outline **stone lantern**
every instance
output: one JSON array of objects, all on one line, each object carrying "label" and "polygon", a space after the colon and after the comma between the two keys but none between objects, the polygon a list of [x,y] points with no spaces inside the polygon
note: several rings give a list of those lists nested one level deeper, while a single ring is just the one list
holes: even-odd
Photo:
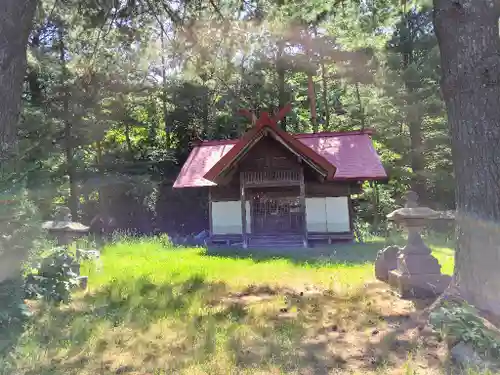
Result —
[{"label": "stone lantern", "polygon": [[47,221],[43,223],[42,228],[48,231],[50,235],[55,237],[59,246],[64,246],[69,244],[76,240],[76,239],[86,235],[89,233],[89,227],[77,222],[73,222],[72,219],[71,213],[68,207],[59,207],[53,221]]},{"label": "stone lantern", "polygon": [[[72,219],[71,213],[68,207],[59,207],[57,210],[53,221],[48,221],[43,224],[42,228],[48,231],[50,235],[56,238],[58,246],[66,246],[89,233],[89,227],[77,222],[73,222]],[[85,289],[87,288],[88,276],[80,276],[80,258],[84,255],[89,258],[99,258],[99,252],[95,250],[88,251],[77,249],[76,252],[76,257],[71,265],[72,271],[76,274],[80,288]]]},{"label": "stone lantern", "polygon": [[441,274],[441,267],[436,258],[432,255],[431,250],[423,241],[420,234],[421,231],[428,221],[439,217],[439,213],[427,207],[418,207],[417,201],[419,196],[414,192],[410,191],[405,195],[406,203],[404,208],[397,209],[388,215],[388,219],[393,221],[405,227],[408,233],[407,245],[398,252],[396,268],[388,271],[388,281],[390,285],[398,291],[402,298],[422,298],[433,297],[442,293],[450,283],[451,277]]}]

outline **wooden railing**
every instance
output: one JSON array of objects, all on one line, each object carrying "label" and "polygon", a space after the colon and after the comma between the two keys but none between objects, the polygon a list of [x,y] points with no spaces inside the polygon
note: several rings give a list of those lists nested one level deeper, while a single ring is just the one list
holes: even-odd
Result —
[{"label": "wooden railing", "polygon": [[248,187],[254,186],[273,185],[300,184],[301,177],[300,175],[300,171],[288,170],[273,170],[269,171],[249,172],[243,172],[243,183]]}]

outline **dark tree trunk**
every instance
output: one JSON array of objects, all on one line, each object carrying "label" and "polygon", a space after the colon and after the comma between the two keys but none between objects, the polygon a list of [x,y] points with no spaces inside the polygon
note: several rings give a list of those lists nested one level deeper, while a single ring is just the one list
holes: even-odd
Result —
[{"label": "dark tree trunk", "polygon": [[[104,190],[102,186],[99,186],[98,191],[98,204],[99,212],[104,212],[104,208],[106,203]],[[103,161],[103,151],[102,142],[103,141],[99,140],[96,143],[96,165],[101,166]]]},{"label": "dark tree trunk", "polygon": [[308,74],[308,92],[310,108],[311,116],[311,126],[312,124],[313,133],[317,133],[319,129],[318,128],[317,116],[316,109],[316,97],[313,78],[312,74]]},{"label": "dark tree trunk", "polygon": [[[1,0],[0,5],[0,160],[1,168],[9,173],[10,165],[9,161],[16,160],[17,123],[19,119],[23,78],[26,71],[26,47],[37,2],[36,0]],[[4,251],[0,250],[0,281],[16,276],[19,272],[21,263],[26,255],[21,251]]]},{"label": "dark tree trunk", "polygon": [[26,48],[34,14],[38,0],[1,0],[0,5],[0,162],[3,170],[7,160],[15,160],[16,146],[17,123],[19,119],[23,78],[26,71]]},{"label": "dark tree trunk", "polygon": [[426,185],[424,176],[425,162],[423,154],[422,127],[422,113],[417,96],[417,90],[420,83],[412,74],[408,75],[408,69],[415,63],[414,27],[410,21],[412,10],[409,14],[406,8],[408,3],[404,2],[403,7],[403,16],[402,23],[403,29],[400,34],[400,43],[403,48],[402,56],[403,58],[403,76],[406,76],[404,83],[406,91],[406,118],[409,126],[410,138],[410,162],[413,174],[411,181],[411,189],[418,194],[420,203],[424,204],[426,200]]},{"label": "dark tree trunk", "polygon": [[[286,102],[285,80],[285,69],[279,66],[278,71],[278,76],[279,98],[279,109],[283,108],[287,103]],[[286,117],[285,117],[281,120],[280,124],[281,128],[286,131],[287,126],[286,123]]]},{"label": "dark tree trunk", "polygon": [[407,93],[408,97],[407,104],[407,119],[409,127],[410,139],[410,163],[413,173],[411,181],[411,190],[415,191],[418,194],[420,203],[424,204],[427,199],[425,173],[425,162],[423,150],[421,109],[419,105],[416,101],[416,94],[412,88],[407,85]]},{"label": "dark tree trunk", "polygon": [[321,69],[322,89],[322,98],[324,109],[325,122],[323,126],[324,129],[328,131],[330,130],[330,108],[328,102],[328,84],[326,74],[326,69],[325,65],[323,61],[321,61],[320,64]]},{"label": "dark tree trunk", "polygon": [[359,87],[359,82],[356,82],[355,85],[356,96],[358,103],[359,116],[361,124],[361,130],[364,130],[365,128],[365,112],[360,94]]},{"label": "dark tree trunk", "polygon": [[451,134],[456,183],[457,227],[457,242],[455,271],[451,290],[458,291],[462,297],[478,307],[500,316],[500,129],[500,44],[499,31],[500,3],[496,0],[434,0],[434,22],[441,53],[443,78],[442,89],[447,108]]},{"label": "dark tree trunk", "polygon": [[[282,36],[278,42],[277,70],[278,80],[278,91],[279,109],[283,108],[287,103],[285,78],[285,55],[284,51],[285,47],[285,42]],[[284,117],[280,123],[281,128],[286,131],[287,127],[286,117]],[[285,3],[285,0],[278,0],[278,5],[282,7]]]},{"label": "dark tree trunk", "polygon": [[162,92],[161,96],[164,126],[166,134],[166,141],[165,145],[167,150],[169,150],[171,146],[171,134],[172,130],[170,124],[168,113],[167,104],[167,77],[166,70],[167,72],[165,54],[164,31],[162,26],[160,34],[161,47],[162,81]]},{"label": "dark tree trunk", "polygon": [[129,160],[133,162],[135,158],[135,154],[134,150],[130,136],[130,126],[128,122],[125,122],[125,130],[124,128],[125,138],[127,147],[128,157],[129,155]]},{"label": "dark tree trunk", "polygon": [[[327,71],[323,58],[323,56],[320,56],[320,60],[319,62],[321,74],[322,88],[322,93],[321,93],[323,104],[324,121],[323,126],[323,130],[330,130],[330,109],[328,103],[328,88],[327,75],[326,71]],[[313,28],[314,35],[317,39],[318,35],[317,26],[315,25]]]},{"label": "dark tree trunk", "polygon": [[64,41],[64,33],[61,28],[59,36],[59,47],[61,70],[61,88],[63,91],[63,118],[64,126],[65,148],[65,153],[67,165],[67,169],[66,171],[68,178],[70,191],[68,201],[68,206],[71,212],[72,217],[74,221],[78,221],[78,196],[76,176],[76,170],[74,156],[74,147],[72,125],[72,120],[69,108],[70,95],[67,83],[68,73],[66,63],[66,57]]}]

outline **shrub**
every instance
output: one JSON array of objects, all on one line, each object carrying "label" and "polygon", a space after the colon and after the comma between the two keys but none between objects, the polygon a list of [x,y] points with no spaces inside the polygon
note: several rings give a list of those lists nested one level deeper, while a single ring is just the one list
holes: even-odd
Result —
[{"label": "shrub", "polygon": [[162,247],[169,248],[173,247],[174,245],[169,235],[164,233],[165,234],[159,234],[161,235],[157,236],[157,240],[161,245]]},{"label": "shrub", "polygon": [[10,327],[19,323],[29,314],[28,309],[24,302],[24,297],[22,273],[22,263],[40,250],[44,243],[44,236],[38,211],[33,202],[29,200],[27,191],[22,187],[12,185],[6,190],[4,184],[0,184],[0,262],[8,264],[11,271],[8,275],[0,275],[2,279],[0,283],[0,331],[4,328],[8,331],[13,331]]},{"label": "shrub", "polygon": [[430,314],[430,323],[435,330],[439,331],[446,341],[453,344],[460,342],[471,344],[480,355],[493,358],[500,358],[500,340],[496,333],[491,329],[487,327],[484,321],[473,307],[462,303],[447,302]]},{"label": "shrub", "polygon": [[22,322],[25,318],[30,316],[31,314],[27,306],[24,304],[22,296],[22,284],[21,280],[13,279],[9,279],[0,283],[0,303],[1,307],[0,314],[0,327],[8,329],[14,325]]},{"label": "shrub", "polygon": [[26,298],[31,299],[43,299],[57,303],[66,303],[70,301],[71,297],[71,290],[78,285],[78,276],[73,269],[76,265],[74,257],[64,248],[55,248],[49,255],[45,257],[35,269],[35,272],[28,274],[25,284]]}]

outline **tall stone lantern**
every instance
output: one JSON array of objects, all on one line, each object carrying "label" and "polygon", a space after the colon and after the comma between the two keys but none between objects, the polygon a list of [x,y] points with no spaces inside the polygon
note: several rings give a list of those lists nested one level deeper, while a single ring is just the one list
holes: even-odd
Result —
[{"label": "tall stone lantern", "polygon": [[47,221],[43,223],[42,228],[48,231],[50,235],[55,237],[59,246],[64,246],[69,244],[76,240],[76,239],[86,235],[89,233],[89,227],[77,222],[73,222],[72,219],[71,213],[68,207],[59,207],[53,221]]},{"label": "tall stone lantern", "polygon": [[397,265],[396,269],[390,270],[388,274],[388,281],[391,286],[396,289],[402,298],[424,298],[437,296],[443,292],[449,284],[451,280],[449,276],[441,274],[441,267],[436,258],[432,255],[431,250],[423,241],[420,233],[428,221],[439,217],[439,213],[427,207],[419,207],[417,203],[418,195],[414,192],[410,191],[405,196],[406,202],[405,207],[396,210],[389,214],[387,218],[405,227],[408,233],[408,238],[406,246],[401,249],[397,258]]}]

